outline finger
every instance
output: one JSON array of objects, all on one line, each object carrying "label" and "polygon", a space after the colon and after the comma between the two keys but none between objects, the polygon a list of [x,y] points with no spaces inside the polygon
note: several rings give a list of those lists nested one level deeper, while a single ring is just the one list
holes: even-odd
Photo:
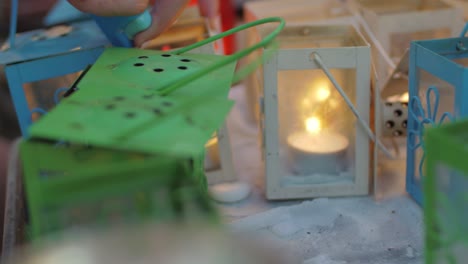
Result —
[{"label": "finger", "polygon": [[146,30],[136,35],[134,39],[134,42],[137,47],[143,47],[144,42],[154,38],[159,35],[163,32],[173,23],[183,10],[183,9],[189,0],[156,0],[152,10],[152,17],[153,17],[151,26]]},{"label": "finger", "polygon": [[214,18],[218,16],[219,12],[219,1],[221,0],[198,0],[198,3],[200,10],[201,15],[208,18]]},{"label": "finger", "polygon": [[151,0],[68,0],[70,4],[79,10],[83,12],[92,14],[100,16],[127,16],[139,14],[145,11],[145,10],[149,5]]}]

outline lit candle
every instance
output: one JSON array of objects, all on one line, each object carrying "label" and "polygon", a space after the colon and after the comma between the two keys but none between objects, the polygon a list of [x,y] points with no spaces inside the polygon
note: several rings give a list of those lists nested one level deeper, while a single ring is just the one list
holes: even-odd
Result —
[{"label": "lit candle", "polygon": [[322,131],[320,119],[314,117],[306,119],[306,130],[302,131],[296,132],[288,136],[287,143],[289,148],[290,162],[293,170],[296,174],[303,175],[311,175],[316,173],[329,174],[336,174],[341,171],[345,163],[345,156],[349,143],[347,138],[337,133]]}]

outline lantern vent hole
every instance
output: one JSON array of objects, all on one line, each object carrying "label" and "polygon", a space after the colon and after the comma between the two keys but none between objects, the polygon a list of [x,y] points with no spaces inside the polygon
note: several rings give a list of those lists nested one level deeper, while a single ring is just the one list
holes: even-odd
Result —
[{"label": "lantern vent hole", "polygon": [[394,112],[394,114],[397,118],[398,117],[402,116],[403,112],[402,110],[398,109],[397,108]]},{"label": "lantern vent hole", "polygon": [[134,65],[135,67],[139,67],[144,66],[144,63],[135,63]]},{"label": "lantern vent hole", "polygon": [[186,70],[189,68],[185,66],[179,66],[178,69],[182,70]]},{"label": "lantern vent hole", "polygon": [[155,72],[162,72],[165,70],[161,68],[156,68],[152,70]]},{"label": "lantern vent hole", "polygon": [[110,110],[115,109],[115,105],[113,104],[109,104],[108,106],[107,104],[105,108],[108,110]]},{"label": "lantern vent hole", "polygon": [[126,114],[125,112],[125,117],[130,119],[135,117],[137,115],[135,113],[131,112],[127,112]]}]

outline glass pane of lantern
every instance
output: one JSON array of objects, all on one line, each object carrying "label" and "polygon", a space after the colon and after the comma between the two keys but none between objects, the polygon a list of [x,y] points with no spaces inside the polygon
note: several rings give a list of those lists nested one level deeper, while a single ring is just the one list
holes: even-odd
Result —
[{"label": "glass pane of lantern", "polygon": [[397,61],[403,56],[405,52],[410,46],[411,41],[419,40],[434,39],[443,38],[447,38],[451,36],[451,28],[441,28],[439,29],[413,32],[405,33],[394,33],[390,35],[390,55],[393,60]]},{"label": "glass pane of lantern", "polygon": [[[65,90],[60,88],[69,88],[80,75],[81,71],[76,73],[69,74],[59,77],[23,84],[24,90],[30,111],[31,110],[36,108],[40,108],[47,111],[53,108],[57,103],[54,98],[56,93],[57,89],[61,89],[62,92],[58,93],[58,98],[55,98],[60,100],[61,96],[64,94]],[[36,121],[41,115],[33,114],[33,121]]]},{"label": "glass pane of lantern", "polygon": [[[417,106],[412,105],[412,110],[417,116],[416,120],[412,120],[416,123],[416,129],[418,130],[413,141],[415,145],[420,143],[424,130],[433,126],[450,121],[448,118],[443,118],[443,113],[450,113],[450,115],[455,116],[456,115],[454,107],[455,99],[455,90],[452,85],[436,77],[421,69],[418,69],[420,79],[419,81],[418,94],[421,105]],[[425,175],[424,156],[424,150],[423,146],[421,146],[415,149],[414,174],[417,180],[420,181],[421,175]],[[430,87],[433,87],[431,91]]]},{"label": "glass pane of lantern", "polygon": [[[438,243],[437,244],[439,247],[436,253],[437,261],[434,263],[464,263],[468,257],[468,225],[465,224],[468,223],[468,194],[466,191],[468,188],[468,175],[454,169],[442,163],[437,164],[436,183],[436,218],[435,220]],[[450,259],[457,260],[454,262],[449,262]]]},{"label": "glass pane of lantern", "polygon": [[[354,181],[355,140],[355,118],[343,99],[323,72],[319,69],[312,70],[296,70],[280,71],[278,75],[279,152],[284,184],[299,184],[308,183],[315,184],[345,181],[350,182]],[[355,90],[356,73],[354,69],[332,69],[331,72],[343,88],[350,99],[355,102]]]}]

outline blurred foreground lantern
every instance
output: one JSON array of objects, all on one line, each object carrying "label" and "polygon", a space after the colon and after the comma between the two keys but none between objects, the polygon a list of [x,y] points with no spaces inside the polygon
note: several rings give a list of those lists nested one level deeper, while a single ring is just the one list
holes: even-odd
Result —
[{"label": "blurred foreground lantern", "polygon": [[[354,8],[363,19],[365,24],[376,38],[372,42],[378,41],[380,44],[372,43],[373,55],[376,59],[375,63],[378,77],[381,81],[378,88],[381,89],[384,81],[394,69],[394,64],[398,62],[409,47],[410,42],[414,40],[431,39],[452,37],[457,36],[463,26],[463,16],[461,11],[438,0],[425,1],[421,0],[408,1],[404,0],[389,1],[369,0],[354,0]],[[386,60],[382,55],[382,51],[377,51],[377,45],[380,45],[390,61]]]},{"label": "blurred foreground lantern", "polygon": [[[370,94],[370,48],[352,25],[307,26],[296,25],[285,28],[278,38],[279,51],[265,49],[264,54],[268,59],[264,66],[264,82],[262,104],[261,122],[263,141],[263,157],[265,161],[267,199],[288,199],[327,196],[363,195],[369,192],[370,150],[369,138],[361,124],[369,122]],[[356,111],[354,114],[360,116],[361,125],[352,112],[351,107]]]},{"label": "blurred foreground lantern", "polygon": [[426,241],[426,264],[441,263],[465,263],[468,257],[467,251],[468,247],[468,208],[468,166],[466,159],[468,152],[468,122],[466,120],[435,128],[429,129],[425,135],[427,142],[427,177],[424,184],[425,203]]},{"label": "blurred foreground lantern", "polygon": [[424,175],[425,145],[426,140],[423,140],[424,128],[436,126],[442,123],[468,114],[467,96],[468,78],[468,53],[464,47],[468,47],[468,37],[463,37],[420,41],[411,42],[409,65],[409,105],[407,155],[407,190],[416,201],[421,204],[423,200],[421,181]]},{"label": "blurred foreground lantern", "polygon": [[[292,0],[288,1],[274,0],[272,1],[255,1],[247,2],[244,7],[245,19],[246,22],[255,21],[255,20],[272,16],[278,16],[284,18],[289,24],[298,23],[311,25],[324,24],[322,25],[347,23],[351,23],[353,17],[346,4],[341,0]],[[261,87],[263,86],[262,70],[261,66],[254,74],[250,75],[246,81],[249,118],[256,122],[259,120],[259,100]],[[257,28],[248,30],[247,39],[247,46],[257,42],[261,37]]]}]

